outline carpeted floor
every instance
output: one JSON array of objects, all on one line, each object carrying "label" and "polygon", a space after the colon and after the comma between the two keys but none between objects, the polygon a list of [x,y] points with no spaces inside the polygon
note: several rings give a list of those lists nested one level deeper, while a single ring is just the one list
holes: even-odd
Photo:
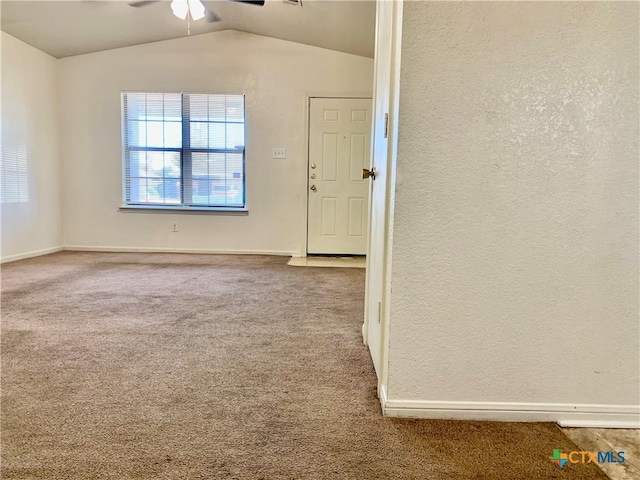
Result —
[{"label": "carpeted floor", "polygon": [[366,349],[360,339],[365,272],[359,269],[307,268],[288,267],[284,257],[85,253],[65,252],[2,265],[2,479],[435,479],[606,479],[595,465],[566,465],[562,470],[547,459],[554,449],[568,451],[576,448],[554,424],[526,424],[383,419],[375,393],[376,380]]}]

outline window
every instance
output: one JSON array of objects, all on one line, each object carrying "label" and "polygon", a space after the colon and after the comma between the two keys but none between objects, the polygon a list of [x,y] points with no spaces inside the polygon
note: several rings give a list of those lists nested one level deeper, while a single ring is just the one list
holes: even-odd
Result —
[{"label": "window", "polygon": [[0,203],[25,203],[29,201],[28,164],[26,142],[27,135],[26,126],[23,117],[24,112],[16,110],[14,102],[5,102],[6,111],[4,105],[2,111],[2,120],[0,136],[1,153],[0,170]]},{"label": "window", "polygon": [[26,150],[25,146],[17,147],[10,145],[12,139],[3,137],[2,161],[0,165],[0,203],[24,203],[29,201],[27,158]]},{"label": "window", "polygon": [[129,206],[145,206],[245,208],[245,197],[244,150],[245,145],[244,110],[244,95],[234,95],[124,92],[122,96],[123,126],[124,186],[124,203]]}]

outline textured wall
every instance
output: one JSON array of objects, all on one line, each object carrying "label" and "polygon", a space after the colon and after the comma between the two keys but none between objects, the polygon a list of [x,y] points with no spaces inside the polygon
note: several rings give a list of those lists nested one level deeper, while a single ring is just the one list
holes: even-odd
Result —
[{"label": "textured wall", "polygon": [[[55,59],[3,32],[1,37],[2,71],[2,161],[5,167],[3,182],[14,184],[6,190],[1,207],[1,260],[10,260],[47,252],[62,247],[62,230],[58,144]],[[11,166],[19,166],[18,170]]]},{"label": "textured wall", "polygon": [[[60,78],[59,86],[61,147],[65,175],[64,224],[65,245],[73,247],[295,253],[305,252],[307,172],[305,117],[306,95],[371,94],[373,63],[371,59],[235,31],[225,31],[62,59],[58,62]],[[125,90],[221,93],[246,93],[246,194],[249,216],[191,215],[117,212],[121,202],[121,130],[120,93]],[[271,159],[272,148],[286,147],[287,159]],[[172,222],[179,222],[179,233],[171,233]]]},{"label": "textured wall", "polygon": [[404,11],[397,186],[390,331],[389,398],[414,400],[639,405],[638,250],[638,3],[409,2],[405,3]]}]

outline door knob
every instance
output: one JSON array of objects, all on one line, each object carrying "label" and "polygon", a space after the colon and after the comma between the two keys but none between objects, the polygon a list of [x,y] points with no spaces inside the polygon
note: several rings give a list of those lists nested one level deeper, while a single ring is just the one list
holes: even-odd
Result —
[{"label": "door knob", "polygon": [[311,168],[314,169],[316,168],[316,164],[315,163],[311,163]]},{"label": "door knob", "polygon": [[311,190],[315,192],[317,189],[315,185],[313,183],[310,187]]},{"label": "door knob", "polygon": [[372,180],[375,180],[376,176],[376,173],[375,168],[370,169],[372,170],[364,169],[362,171],[362,178],[365,179],[371,177]]}]

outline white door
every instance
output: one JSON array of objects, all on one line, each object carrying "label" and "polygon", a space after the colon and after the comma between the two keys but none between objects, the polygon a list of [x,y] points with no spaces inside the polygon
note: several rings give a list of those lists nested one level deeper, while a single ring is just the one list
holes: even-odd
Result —
[{"label": "white door", "polygon": [[308,186],[308,238],[307,253],[312,254],[334,254],[365,255],[367,247],[367,233],[369,182],[362,179],[362,171],[369,166],[371,117],[371,99],[353,98],[310,98]]},{"label": "white door", "polygon": [[385,301],[388,290],[387,270],[391,245],[390,230],[393,192],[395,180],[395,145],[394,138],[397,134],[396,119],[398,110],[397,97],[397,89],[398,63],[396,57],[399,47],[399,39],[401,34],[402,2],[377,2],[376,49],[375,54],[374,81],[372,169],[376,170],[376,178],[371,189],[370,224],[370,236],[367,257],[365,313],[363,331],[364,340],[369,348],[380,386],[385,384],[385,349],[388,326],[385,313],[388,306]]}]

